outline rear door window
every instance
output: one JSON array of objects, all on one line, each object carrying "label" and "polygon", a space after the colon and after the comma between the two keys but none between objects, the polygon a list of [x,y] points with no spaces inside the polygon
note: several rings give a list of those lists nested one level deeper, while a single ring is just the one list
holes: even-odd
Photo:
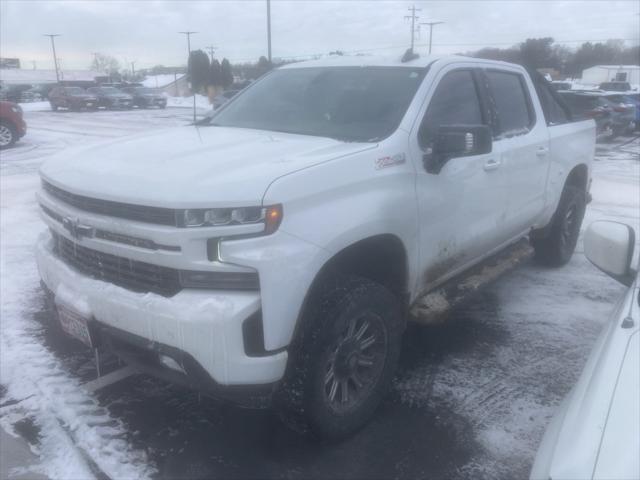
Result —
[{"label": "rear door window", "polygon": [[530,100],[522,75],[515,73],[501,71],[489,70],[486,74],[488,81],[489,90],[493,100],[498,119],[497,137],[510,136],[525,134],[530,130],[534,123],[534,117]]},{"label": "rear door window", "polygon": [[422,148],[430,147],[440,126],[451,125],[480,125],[484,124],[479,96],[471,70],[457,70],[446,74],[440,81],[433,95],[420,129],[420,136],[419,141]]},{"label": "rear door window", "polygon": [[536,82],[535,85],[536,91],[540,100],[547,125],[551,126],[566,123],[570,120],[569,116],[564,108],[555,97],[551,91],[551,87],[540,82]]}]

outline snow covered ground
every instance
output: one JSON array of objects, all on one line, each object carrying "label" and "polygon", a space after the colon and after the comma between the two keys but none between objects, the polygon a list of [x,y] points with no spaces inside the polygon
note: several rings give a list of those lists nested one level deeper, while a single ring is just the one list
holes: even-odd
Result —
[{"label": "snow covered ground", "polygon": [[[525,478],[549,417],[576,380],[595,339],[624,288],[591,266],[584,257],[581,242],[570,264],[556,271],[526,263],[480,294],[474,301],[452,313],[450,321],[440,326],[411,328],[406,338],[402,364],[392,394],[372,423],[360,433],[339,445],[320,445],[300,438],[283,428],[269,412],[254,412],[227,407],[148,377],[138,377],[110,386],[98,394],[87,393],[80,385],[92,376],[92,353],[58,334],[43,300],[31,247],[42,228],[34,195],[38,186],[37,167],[51,155],[80,146],[191,121],[189,108],[84,113],[47,111],[46,105],[31,104],[25,115],[30,131],[16,148],[0,153],[0,425],[11,433],[33,432],[27,436],[40,462],[29,467],[17,465],[14,473],[24,473],[25,467],[53,478],[209,478],[213,477],[360,478]],[[593,199],[584,225],[599,218],[629,222],[640,235],[640,140],[629,137],[599,148],[594,168]]]}]

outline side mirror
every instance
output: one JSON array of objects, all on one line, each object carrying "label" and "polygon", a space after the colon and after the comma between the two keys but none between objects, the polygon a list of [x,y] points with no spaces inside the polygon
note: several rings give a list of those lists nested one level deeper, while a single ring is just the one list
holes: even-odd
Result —
[{"label": "side mirror", "polygon": [[584,243],[585,255],[597,268],[627,286],[632,284],[636,273],[631,267],[635,242],[635,234],[633,229],[627,225],[621,223],[609,221],[596,221],[589,226],[585,234]]},{"label": "side mirror", "polygon": [[450,159],[460,157],[478,155],[492,152],[492,134],[490,128],[485,125],[449,125],[439,127],[435,137],[431,151],[425,153],[424,162],[427,172],[437,174]]}]

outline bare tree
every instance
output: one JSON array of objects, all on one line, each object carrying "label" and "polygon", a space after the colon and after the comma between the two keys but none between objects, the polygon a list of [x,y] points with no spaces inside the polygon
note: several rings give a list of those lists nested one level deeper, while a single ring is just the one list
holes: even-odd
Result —
[{"label": "bare tree", "polygon": [[94,53],[94,58],[90,68],[91,70],[107,74],[114,74],[120,70],[120,65],[118,61],[115,57],[97,52],[98,53]]}]

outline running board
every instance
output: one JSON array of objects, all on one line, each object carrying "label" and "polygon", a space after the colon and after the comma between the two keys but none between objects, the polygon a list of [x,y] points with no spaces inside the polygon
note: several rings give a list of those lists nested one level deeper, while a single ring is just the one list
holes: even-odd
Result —
[{"label": "running board", "polygon": [[451,310],[468,300],[477,292],[513,269],[532,256],[533,250],[526,237],[508,247],[504,250],[484,260],[467,271],[447,281],[439,287],[416,300],[410,310],[409,320],[420,324],[431,324],[443,322]]},{"label": "running board", "polygon": [[126,366],[107,374],[99,377],[94,380],[84,383],[82,386],[85,390],[92,393],[98,390],[111,385],[132,376],[140,373],[137,369],[132,366]]}]

